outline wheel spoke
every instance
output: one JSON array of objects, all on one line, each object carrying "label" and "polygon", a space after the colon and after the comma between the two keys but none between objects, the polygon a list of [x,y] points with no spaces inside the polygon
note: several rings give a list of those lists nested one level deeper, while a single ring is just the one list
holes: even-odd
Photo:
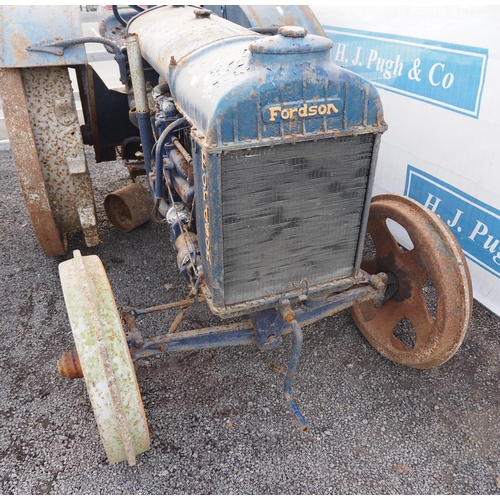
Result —
[{"label": "wheel spoke", "polygon": [[412,323],[417,333],[417,339],[427,335],[430,330],[432,329],[434,322],[425,299],[421,290],[415,291],[410,300],[405,305],[405,315]]},{"label": "wheel spoke", "polygon": [[375,259],[372,259],[368,260],[363,260],[361,264],[361,268],[365,271],[370,274],[376,274],[377,272],[376,260]]},{"label": "wheel spoke", "polygon": [[369,326],[371,330],[376,331],[380,342],[388,345],[401,342],[396,338],[395,339],[393,332],[397,325],[405,317],[397,303],[389,301],[381,307],[375,316],[372,316]]},{"label": "wheel spoke", "polygon": [[377,251],[377,256],[384,256],[391,253],[395,254],[400,252],[397,242],[387,226],[386,219],[380,219],[382,220],[370,221],[368,230],[372,238]]},{"label": "wheel spoke", "polygon": [[428,276],[428,272],[424,262],[422,260],[418,251],[415,247],[413,250],[406,252],[402,252],[398,257],[398,261],[399,267],[409,271],[411,273],[412,281],[415,287],[419,288],[423,285],[426,280]]}]

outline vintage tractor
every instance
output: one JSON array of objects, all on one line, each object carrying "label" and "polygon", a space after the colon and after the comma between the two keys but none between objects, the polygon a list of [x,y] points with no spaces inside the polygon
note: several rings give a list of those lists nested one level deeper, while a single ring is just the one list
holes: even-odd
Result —
[{"label": "vintage tractor", "polygon": [[[101,259],[74,251],[74,257],[60,264],[60,277],[77,350],[62,356],[58,366],[62,376],[84,377],[109,462],[127,461],[132,465],[149,446],[148,427],[132,362],[148,356],[180,350],[254,344],[263,350],[278,347],[284,334],[293,333],[294,345],[284,384],[285,400],[299,427],[306,431],[307,424],[292,396],[292,386],[301,349],[304,326],[348,308],[363,335],[384,357],[415,368],[434,368],[449,359],[459,347],[468,328],[472,304],[471,283],[464,254],[445,224],[434,214],[408,198],[390,194],[371,197],[381,135],[387,129],[379,96],[372,84],[331,62],[331,43],[310,10],[304,7],[223,7],[161,6],[126,15],[115,9],[115,16],[101,25],[102,38],[90,39],[69,33],[57,38],[39,30],[19,40],[12,60],[4,58],[1,72],[2,94],[16,164],[36,232],[47,255],[66,254],[65,231],[81,227],[90,246],[98,242],[93,201],[81,141],[94,145],[97,161],[114,159],[116,146],[132,177],[145,174],[147,189],[135,183],[105,198],[107,216],[118,229],[126,232],[150,218],[170,225],[170,244],[177,253],[178,268],[190,284],[190,292],[184,301],[141,309],[117,308]],[[108,91],[83,57],[82,43],[101,42],[114,52],[124,89],[122,93]],[[202,300],[219,318],[234,318],[232,324],[179,332],[183,316],[191,305]],[[137,317],[167,308],[180,310],[165,334],[142,335],[137,326]],[[69,65],[76,67],[86,124],[77,127],[66,72]],[[369,234],[373,255],[363,258],[365,235]],[[431,307],[425,297],[429,286],[434,288],[436,299]],[[58,175],[52,171],[53,155],[59,154]],[[398,325],[406,325],[411,335],[396,334]],[[403,239],[393,228],[394,224],[405,232]]]}]

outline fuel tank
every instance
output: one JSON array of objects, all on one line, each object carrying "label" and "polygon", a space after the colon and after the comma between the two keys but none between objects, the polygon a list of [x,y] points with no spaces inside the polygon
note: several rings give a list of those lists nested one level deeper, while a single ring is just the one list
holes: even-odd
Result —
[{"label": "fuel tank", "polygon": [[300,27],[282,27],[277,35],[264,36],[214,15],[206,9],[187,7],[158,7],[144,12],[129,23],[127,31],[138,35],[143,56],[168,84],[177,107],[194,128],[193,132],[205,149],[238,148],[289,141],[291,136],[298,140],[327,135],[342,136],[357,133],[376,133],[386,129],[377,92],[373,86],[353,73],[333,64],[330,57],[332,42],[325,37],[307,34],[307,30]]}]

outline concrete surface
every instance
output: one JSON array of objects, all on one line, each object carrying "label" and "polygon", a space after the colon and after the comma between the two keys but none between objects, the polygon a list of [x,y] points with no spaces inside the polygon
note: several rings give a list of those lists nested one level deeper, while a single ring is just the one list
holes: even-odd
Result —
[{"label": "concrete surface", "polygon": [[[9,150],[0,150],[0,249],[1,253],[0,278],[4,313],[0,329],[0,367],[2,378],[0,389],[0,494],[172,494],[176,493],[253,494],[494,494],[500,493],[500,394],[498,389],[500,341],[500,319],[475,302],[471,328],[458,354],[438,369],[420,371],[400,366],[383,358],[366,343],[346,311],[307,328],[293,393],[309,424],[309,432],[301,434],[288,413],[282,395],[283,374],[292,348],[289,336],[280,348],[263,354],[254,347],[226,348],[173,354],[138,362],[137,375],[151,432],[151,449],[138,457],[138,467],[107,464],[83,380],[69,381],[58,376],[56,364],[62,353],[74,347],[58,277],[57,263],[70,257],[46,259],[36,241],[22,197]],[[177,271],[165,226],[150,222],[128,234],[119,233],[106,219],[102,204],[105,194],[128,183],[126,171],[115,163],[90,165],[100,220],[101,245],[87,250],[80,235],[70,237],[71,248],[101,256],[119,305],[147,306],[184,298],[187,288]],[[196,328],[217,320],[201,306],[189,313],[184,328]],[[149,334],[166,331],[172,316],[164,312],[142,325]]]}]

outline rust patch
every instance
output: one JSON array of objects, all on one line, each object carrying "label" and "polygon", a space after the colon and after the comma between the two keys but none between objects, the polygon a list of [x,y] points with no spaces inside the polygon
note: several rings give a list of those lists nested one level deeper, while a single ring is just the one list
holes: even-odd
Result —
[{"label": "rust patch", "polygon": [[26,49],[30,44],[28,39],[25,34],[21,33],[17,33],[12,35],[10,39],[10,49],[13,55],[16,62],[16,66],[20,66],[27,65],[29,61],[29,55]]},{"label": "rust patch", "polygon": [[306,36],[308,31],[304,28],[299,27],[295,26],[284,26],[278,29],[278,31],[281,35],[292,38],[302,38]]},{"label": "rust patch", "polygon": [[49,257],[66,254],[65,240],[61,235],[55,222],[46,189],[28,113],[28,106],[22,82],[21,69],[0,69],[0,98],[3,103],[3,109],[10,140],[11,148],[21,187],[35,233],[45,254]]},{"label": "rust patch", "polygon": [[128,232],[150,220],[153,207],[153,202],[149,190],[140,184],[133,183],[105,196],[104,205],[106,214],[113,225],[122,232]]},{"label": "rust patch", "polygon": [[58,370],[61,376],[70,379],[83,378],[83,373],[78,354],[76,350],[65,352],[57,363]]}]

